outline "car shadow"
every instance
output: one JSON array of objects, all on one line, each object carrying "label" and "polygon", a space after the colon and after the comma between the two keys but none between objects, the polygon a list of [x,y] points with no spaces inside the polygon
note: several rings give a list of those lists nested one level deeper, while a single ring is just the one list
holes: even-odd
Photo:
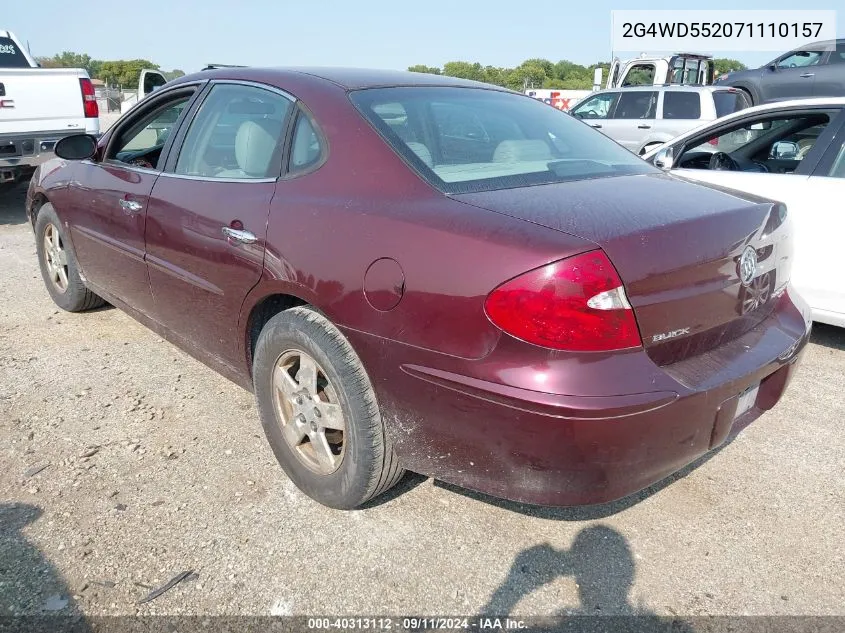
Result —
[{"label": "car shadow", "polygon": [[0,630],[36,632],[49,631],[70,631],[82,633],[90,630],[64,579],[55,567],[25,535],[25,529],[41,517],[43,511],[36,506],[16,503],[0,503],[0,615]]},{"label": "car shadow", "polygon": [[[577,534],[569,549],[559,550],[547,543],[533,546],[523,551],[515,558],[505,579],[494,591],[475,619],[483,625],[485,618],[505,618],[511,616],[520,602],[533,593],[561,578],[571,577],[577,586],[579,604],[575,607],[558,607],[552,616],[540,618],[513,618],[524,622],[520,630],[537,631],[599,631],[603,633],[621,631],[670,631],[678,633],[691,633],[695,630],[687,622],[674,618],[659,617],[647,608],[631,604],[629,596],[635,577],[635,563],[628,541],[620,532],[606,525],[599,524],[585,528]],[[501,628],[509,628],[506,622]]]},{"label": "car shadow", "polygon": [[814,323],[811,338],[812,343],[836,350],[845,350],[845,328],[842,328],[826,324],[818,323]]},{"label": "car shadow", "polygon": [[28,183],[25,182],[14,185],[0,185],[0,226],[5,225],[12,225],[25,224],[27,221],[25,210],[25,201]]},{"label": "car shadow", "polygon": [[745,425],[732,430],[725,442],[682,468],[666,478],[638,492],[609,503],[571,507],[550,507],[509,501],[478,492],[466,489],[438,480],[433,481],[435,486],[466,497],[510,511],[533,517],[561,521],[588,521],[606,518],[626,510],[652,496],[677,481],[682,479],[707,462],[730,445]]}]

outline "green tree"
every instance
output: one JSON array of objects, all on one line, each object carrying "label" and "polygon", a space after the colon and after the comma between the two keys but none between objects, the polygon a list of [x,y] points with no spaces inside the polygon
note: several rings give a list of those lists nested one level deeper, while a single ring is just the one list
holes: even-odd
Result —
[{"label": "green tree", "polygon": [[98,60],[93,59],[87,54],[82,54],[69,51],[65,51],[52,57],[39,57],[35,59],[45,68],[82,68],[86,70],[91,77],[96,77],[102,63]]},{"label": "green tree", "polygon": [[447,76],[460,78],[479,81],[484,81],[484,70],[480,63],[472,63],[464,61],[455,61],[444,64],[443,70],[443,74]]},{"label": "green tree", "polygon": [[714,67],[716,76],[726,73],[739,70],[745,70],[747,67],[737,60],[726,58],[718,58],[713,60]]},{"label": "green tree", "polygon": [[439,75],[441,74],[441,69],[438,67],[433,67],[420,64],[418,65],[410,66],[407,70],[411,72],[424,73]]},{"label": "green tree", "polygon": [[166,72],[162,72],[168,81],[184,76],[186,73],[180,69],[176,69]]},{"label": "green tree", "polygon": [[103,62],[99,72],[99,78],[111,85],[118,85],[124,88],[130,89],[137,86],[142,69],[159,69],[158,65],[143,59],[136,59],[134,60],[119,60]]}]

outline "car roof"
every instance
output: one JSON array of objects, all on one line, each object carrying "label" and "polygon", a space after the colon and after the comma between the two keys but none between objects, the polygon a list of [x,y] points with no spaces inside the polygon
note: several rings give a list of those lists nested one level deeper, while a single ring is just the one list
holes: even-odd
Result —
[{"label": "car roof", "polygon": [[730,86],[718,85],[706,85],[708,86],[698,85],[662,84],[660,85],[650,85],[628,86],[604,89],[591,93],[594,94],[617,92],[640,91],[651,91],[670,92],[679,91],[710,92],[726,90],[739,90]]},{"label": "car roof", "polygon": [[841,38],[834,40],[826,40],[814,42],[807,44],[789,51],[789,53],[801,51],[816,50],[820,48],[834,48],[837,46],[845,45],[845,38]]},{"label": "car roof", "polygon": [[259,76],[264,80],[281,81],[294,75],[301,80],[309,78],[318,82],[327,82],[348,90],[353,90],[384,87],[427,86],[468,87],[510,92],[514,91],[490,84],[447,76],[396,70],[344,67],[261,67],[220,66],[181,77],[179,82],[201,79],[254,79]]}]

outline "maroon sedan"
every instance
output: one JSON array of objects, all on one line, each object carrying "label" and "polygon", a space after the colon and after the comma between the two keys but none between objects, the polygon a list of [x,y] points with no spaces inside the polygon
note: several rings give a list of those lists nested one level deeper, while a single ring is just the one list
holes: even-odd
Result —
[{"label": "maroon sedan", "polygon": [[355,508],[394,485],[407,469],[508,499],[548,505],[580,505],[612,500],[640,490],[711,450],[779,401],[795,369],[811,328],[807,309],[789,286],[792,247],[787,209],[777,203],[694,185],[664,174],[577,120],[529,97],[483,84],[421,74],[331,69],[228,69],[206,71],[171,82],[124,115],[99,141],[80,135],[63,140],[32,181],[27,200],[44,281],[55,303],[69,312],[112,303],[256,395],[264,430],[283,469],[306,494],[333,508]]}]

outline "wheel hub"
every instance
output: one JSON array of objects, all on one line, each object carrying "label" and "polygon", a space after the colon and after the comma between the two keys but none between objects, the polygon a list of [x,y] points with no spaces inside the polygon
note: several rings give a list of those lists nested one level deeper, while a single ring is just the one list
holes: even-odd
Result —
[{"label": "wheel hub", "polygon": [[308,354],[299,350],[288,350],[277,359],[273,372],[274,407],[277,420],[285,440],[296,457],[307,467],[318,474],[330,474],[339,468],[345,453],[345,419],[335,390],[321,366]]}]

